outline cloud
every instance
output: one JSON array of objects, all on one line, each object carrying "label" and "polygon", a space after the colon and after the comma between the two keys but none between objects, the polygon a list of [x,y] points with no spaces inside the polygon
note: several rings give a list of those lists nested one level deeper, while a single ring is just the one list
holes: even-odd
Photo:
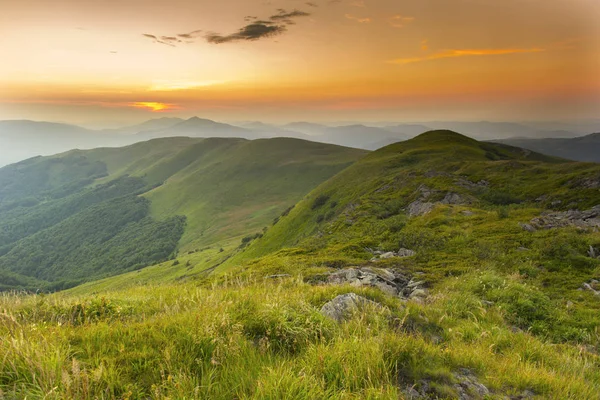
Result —
[{"label": "cloud", "polygon": [[[256,16],[247,16],[243,19],[247,24],[236,32],[224,35],[214,32],[208,32],[206,33],[202,30],[196,30],[188,33],[184,33],[173,36],[160,36],[149,34],[143,34],[144,37],[151,39],[156,43],[164,44],[175,47],[178,43],[194,43],[197,38],[202,37],[209,43],[216,44],[221,44],[239,41],[254,41],[279,35],[287,31],[287,27],[295,24],[294,19],[304,17],[310,16],[310,13],[296,9],[292,11],[288,11],[284,9],[276,9],[277,13],[274,14],[265,19],[260,19]],[[316,3],[311,5],[316,7]]]},{"label": "cloud", "polygon": [[201,36],[201,35],[203,31],[201,30],[197,30],[187,33],[180,34],[176,35],[180,38],[185,39],[193,39],[198,37]]},{"label": "cloud", "polygon": [[306,4],[307,6],[316,8],[319,6],[316,3],[312,2],[305,2],[305,6]]},{"label": "cloud", "polygon": [[393,27],[398,28],[402,28],[406,25],[414,21],[415,19],[416,18],[407,16],[399,15],[394,15],[396,16],[392,16],[389,20],[390,25]]},{"label": "cloud", "polygon": [[286,31],[286,27],[278,25],[268,25],[261,22],[257,22],[248,25],[242,28],[236,33],[228,35],[221,35],[213,33],[205,36],[206,40],[210,43],[219,44],[245,40],[250,41],[258,40],[258,39],[270,37],[278,35]]},{"label": "cloud", "polygon": [[364,8],[366,7],[364,0],[357,0],[353,2],[352,1],[351,6],[357,7]]},{"label": "cloud", "polygon": [[371,18],[365,17],[363,18],[354,16],[350,14],[345,14],[345,17],[348,19],[356,21],[360,23],[369,23],[372,21]]},{"label": "cloud", "polygon": [[392,60],[389,63],[404,65],[419,62],[441,59],[474,56],[483,56],[506,55],[514,54],[537,53],[547,51],[542,48],[507,48],[505,49],[462,49],[446,50],[426,56],[409,58],[403,58]]},{"label": "cloud", "polygon": [[425,39],[420,42],[421,47],[422,52],[423,51],[427,51],[429,48],[428,41],[429,40]]}]

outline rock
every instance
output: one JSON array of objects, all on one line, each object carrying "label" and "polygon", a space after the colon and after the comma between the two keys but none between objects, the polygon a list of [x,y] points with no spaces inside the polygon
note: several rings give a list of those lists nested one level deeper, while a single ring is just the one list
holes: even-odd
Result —
[{"label": "rock", "polygon": [[403,248],[400,248],[397,253],[397,256],[400,257],[411,257],[416,255],[416,253],[415,251]]},{"label": "rock", "polygon": [[329,275],[328,282],[334,284],[340,284],[348,282],[352,282],[358,279],[358,270],[353,268],[337,271]]},{"label": "rock", "polygon": [[418,288],[414,290],[413,290],[410,295],[409,298],[412,299],[420,298],[421,299],[426,298],[428,294],[426,289],[422,289]]},{"label": "rock", "polygon": [[407,284],[407,288],[415,288],[424,284],[424,282],[422,281],[415,281],[411,279],[409,283]]},{"label": "rock", "polygon": [[[469,369],[463,369],[454,375],[456,382],[453,387],[456,392],[457,397],[451,397],[461,400],[481,400],[492,394],[488,388],[479,382],[476,376]],[[415,385],[407,386],[403,391],[404,398],[409,399],[431,399],[438,398],[439,394],[435,389],[434,381],[427,379],[422,379]]]},{"label": "rock", "polygon": [[408,215],[411,217],[425,215],[431,212],[436,204],[429,202],[424,202],[417,200],[409,204],[407,209]]},{"label": "rock", "polygon": [[339,323],[342,322],[352,316],[352,314],[362,309],[367,306],[371,306],[381,308],[381,305],[373,301],[367,299],[354,293],[347,293],[336,297],[332,300],[323,305],[320,311],[321,314],[334,320]]},{"label": "rock", "polygon": [[490,394],[489,389],[478,381],[476,376],[468,369],[462,369],[456,376],[457,382],[454,387],[460,399],[468,400],[473,399],[482,399],[486,396]]},{"label": "rock", "polygon": [[576,227],[584,229],[591,228],[595,229],[600,228],[600,204],[591,209],[583,211],[576,210],[572,210],[561,212],[547,212],[531,220],[530,223],[534,228],[541,229],[551,229],[565,227]]},{"label": "rock", "polygon": [[524,252],[529,251],[529,249],[525,247],[519,247],[518,246],[517,251]]},{"label": "rock", "polygon": [[396,255],[394,252],[387,252],[382,254],[378,257],[381,259],[389,259],[397,256]]},{"label": "rock", "polygon": [[583,283],[581,287],[581,289],[592,292],[594,295],[599,296],[600,296],[600,291],[595,290],[593,286],[589,283]]},{"label": "rock", "polygon": [[355,287],[365,287],[363,286],[375,287],[387,294],[393,296],[398,296],[403,294],[410,279],[399,273],[394,273],[388,270],[383,269],[367,268],[349,268],[331,273],[327,278],[328,284],[348,284]]},{"label": "rock", "polygon": [[597,258],[597,254],[594,248],[590,245],[588,252],[589,257],[593,258]]},{"label": "rock", "polygon": [[450,192],[449,191],[441,202],[442,204],[455,205],[465,204],[465,200],[459,195],[455,193]]},{"label": "rock", "polygon": [[475,213],[471,211],[467,210],[463,210],[462,212],[461,210],[461,214],[468,217],[468,216],[472,216],[476,214]]},{"label": "rock", "polygon": [[536,228],[530,224],[524,223],[519,223],[520,227],[524,230],[530,232],[535,232],[536,230]]}]

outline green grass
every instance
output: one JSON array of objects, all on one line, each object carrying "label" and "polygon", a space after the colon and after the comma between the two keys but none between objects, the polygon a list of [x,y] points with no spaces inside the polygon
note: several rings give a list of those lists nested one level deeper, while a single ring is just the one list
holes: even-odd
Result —
[{"label": "green grass", "polygon": [[[402,399],[404,388],[429,386],[431,398],[456,399],[457,373],[468,368],[491,392],[491,400],[532,393],[535,399],[600,399],[600,298],[580,289],[583,282],[600,278],[600,261],[586,255],[590,246],[600,248],[599,232],[569,228],[528,232],[519,226],[548,209],[588,208],[600,203],[600,191],[579,187],[580,180],[600,175],[599,165],[568,162],[504,146],[483,144],[450,132],[433,132],[370,154],[317,187],[291,209],[276,206],[248,213],[261,221],[282,214],[266,231],[248,223],[232,232],[213,234],[210,245],[194,247],[194,240],[173,260],[50,295],[3,294],[0,298],[0,389],[6,398],[157,399]],[[391,297],[374,288],[323,285],[323,274],[349,266],[374,266],[420,275],[431,295],[422,303]],[[318,313],[325,302],[352,291],[383,305],[360,311],[340,325]],[[431,191],[429,201],[440,201],[450,192],[459,194],[468,204],[437,204],[429,214],[410,218],[404,208],[420,197],[425,185]],[[417,256],[373,263],[368,248],[389,251],[402,247],[414,250]],[[273,280],[268,275],[289,274],[287,278]],[[228,207],[240,200],[235,197],[225,200]],[[263,170],[259,165],[247,175]],[[180,182],[190,182],[184,173]]]}]

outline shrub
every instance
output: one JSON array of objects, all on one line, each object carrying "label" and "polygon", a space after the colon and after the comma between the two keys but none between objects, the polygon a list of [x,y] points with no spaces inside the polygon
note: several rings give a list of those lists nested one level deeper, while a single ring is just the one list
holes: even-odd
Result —
[{"label": "shrub", "polygon": [[322,194],[316,197],[311,207],[312,210],[314,210],[321,207],[326,204],[330,197]]}]

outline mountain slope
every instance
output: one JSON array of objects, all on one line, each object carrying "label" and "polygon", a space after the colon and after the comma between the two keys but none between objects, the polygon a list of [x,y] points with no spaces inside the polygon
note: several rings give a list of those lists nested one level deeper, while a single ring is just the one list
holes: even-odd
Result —
[{"label": "mountain slope", "polygon": [[[176,260],[87,284],[48,298],[5,298],[6,324],[0,327],[8,336],[15,332],[21,340],[0,341],[0,353],[14,362],[0,365],[9,393],[22,398],[41,387],[54,388],[63,397],[101,397],[108,386],[113,396],[186,398],[267,398],[488,399],[594,399],[599,392],[600,308],[600,236],[600,171],[598,164],[571,162],[504,145],[482,143],[450,131],[435,131],[370,153],[317,187],[292,209],[284,211],[264,235],[237,240],[238,252],[228,259],[215,249],[179,254]],[[34,386],[13,389],[15,380],[31,381],[34,373],[41,377]],[[60,385],[51,377],[54,370],[61,371]],[[44,363],[27,363],[31,353]],[[331,309],[339,311],[341,318],[331,319]]]},{"label": "mountain slope", "polygon": [[224,241],[239,240],[239,236],[259,231],[284,209],[297,201],[307,192],[363,155],[363,151],[293,139],[248,140],[225,138],[196,139],[192,138],[162,138],[121,148],[103,148],[86,151],[77,150],[51,157],[40,157],[0,169],[0,270],[6,275],[6,281],[0,281],[7,288],[9,281],[27,284],[25,277],[39,279],[47,289],[68,287],[78,283],[141,268],[153,263],[170,259],[178,248],[190,252],[201,246],[227,246]]},{"label": "mountain slope", "polygon": [[532,139],[518,138],[501,140],[501,143],[505,143],[510,145],[517,146],[535,151],[545,154],[556,156],[578,161],[593,162],[600,162],[600,133],[596,133],[581,137],[573,138],[556,138]]}]

